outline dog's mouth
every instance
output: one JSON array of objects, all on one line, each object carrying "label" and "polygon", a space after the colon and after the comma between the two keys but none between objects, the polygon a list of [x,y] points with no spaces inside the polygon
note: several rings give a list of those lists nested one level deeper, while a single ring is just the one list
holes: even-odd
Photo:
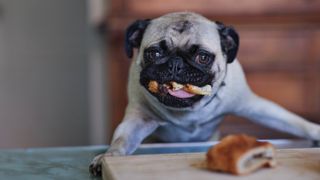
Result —
[{"label": "dog's mouth", "polygon": [[160,93],[164,94],[169,93],[170,95],[175,97],[184,99],[185,98],[190,98],[196,95],[211,95],[212,91],[212,87],[210,85],[206,85],[202,87],[200,87],[190,84],[180,84],[174,81],[172,81],[168,83],[163,84],[159,84],[157,81],[151,80],[148,84],[148,90],[153,93]]},{"label": "dog's mouth", "polygon": [[146,85],[147,90],[156,97],[157,97],[159,101],[168,106],[175,107],[186,107],[190,106],[200,99],[204,96],[211,95],[212,93],[212,89],[211,85],[206,85],[201,87],[190,84],[181,84],[174,81],[169,81],[171,82],[161,84],[154,80],[150,80]]}]

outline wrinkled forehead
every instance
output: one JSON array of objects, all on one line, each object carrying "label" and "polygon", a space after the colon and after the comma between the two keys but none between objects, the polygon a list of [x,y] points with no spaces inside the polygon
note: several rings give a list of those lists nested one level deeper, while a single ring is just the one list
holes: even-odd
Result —
[{"label": "wrinkled forehead", "polygon": [[199,45],[203,48],[213,53],[220,51],[220,41],[219,34],[217,29],[217,25],[213,22],[201,16],[193,14],[175,14],[173,15],[163,16],[159,18],[152,20],[151,23],[146,30],[144,37],[141,45],[145,48],[153,45],[165,40],[169,48],[179,48],[183,49],[191,47],[193,45]]}]

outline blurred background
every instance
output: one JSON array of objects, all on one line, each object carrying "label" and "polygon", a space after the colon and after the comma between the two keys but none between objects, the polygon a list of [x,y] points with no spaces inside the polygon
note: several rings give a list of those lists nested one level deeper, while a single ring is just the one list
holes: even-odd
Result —
[{"label": "blurred background", "polygon": [[[10,148],[95,145],[108,143],[115,128],[121,121],[127,101],[126,92],[126,83],[130,61],[126,57],[123,49],[124,33],[127,26],[136,19],[154,18],[168,12],[181,11],[192,11],[202,14],[212,20],[218,20],[235,27],[240,35],[240,47],[238,58],[243,65],[250,85],[257,94],[270,99],[308,119],[320,124],[320,2],[315,0],[228,0],[109,0],[0,0],[0,148]],[[242,132],[262,138],[296,138],[229,115],[220,127],[221,135]]]},{"label": "blurred background", "polygon": [[104,24],[107,3],[101,0],[0,0],[0,148],[40,147],[53,146],[69,146],[99,144],[105,143],[108,138],[108,126],[107,109],[108,92],[105,79],[106,50],[105,46],[106,42],[101,29],[101,24]]}]

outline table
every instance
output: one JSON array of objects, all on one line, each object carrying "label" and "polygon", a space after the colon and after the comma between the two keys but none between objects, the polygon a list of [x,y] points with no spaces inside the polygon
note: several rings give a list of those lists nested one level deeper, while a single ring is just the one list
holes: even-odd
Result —
[{"label": "table", "polygon": [[[93,177],[89,174],[88,167],[91,161],[95,155],[105,152],[109,146],[87,146],[85,147],[65,147],[43,148],[15,149],[8,149],[0,150],[0,179],[10,180],[15,179],[20,180],[26,180],[30,179],[33,180],[66,179],[70,180],[74,179],[78,180],[87,179],[95,179],[99,180],[100,178]],[[201,143],[185,143],[163,144],[149,144],[141,145],[134,154],[156,154],[179,153],[205,152],[210,147],[217,142],[203,142]],[[311,141],[299,140],[272,140],[268,142],[272,142],[277,148],[292,148],[311,147],[312,145]]]},{"label": "table", "polygon": [[125,157],[121,156],[105,156],[103,160],[103,168],[102,172],[104,179],[109,180],[180,180],[231,180],[320,180],[320,148],[299,148],[295,149],[276,149],[275,157],[277,164],[275,168],[262,168],[250,174],[241,176],[236,176],[224,173],[210,171],[205,168],[203,163],[206,161],[206,153],[188,153],[166,154],[154,154],[150,155],[128,156]]}]

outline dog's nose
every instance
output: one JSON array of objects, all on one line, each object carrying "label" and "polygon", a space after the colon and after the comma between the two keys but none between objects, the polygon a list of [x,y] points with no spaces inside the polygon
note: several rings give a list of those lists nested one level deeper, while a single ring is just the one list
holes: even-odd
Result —
[{"label": "dog's nose", "polygon": [[182,69],[184,64],[183,65],[183,61],[182,57],[177,56],[172,58],[171,58],[168,63],[169,70],[172,75],[176,75],[176,74],[181,72]]}]

